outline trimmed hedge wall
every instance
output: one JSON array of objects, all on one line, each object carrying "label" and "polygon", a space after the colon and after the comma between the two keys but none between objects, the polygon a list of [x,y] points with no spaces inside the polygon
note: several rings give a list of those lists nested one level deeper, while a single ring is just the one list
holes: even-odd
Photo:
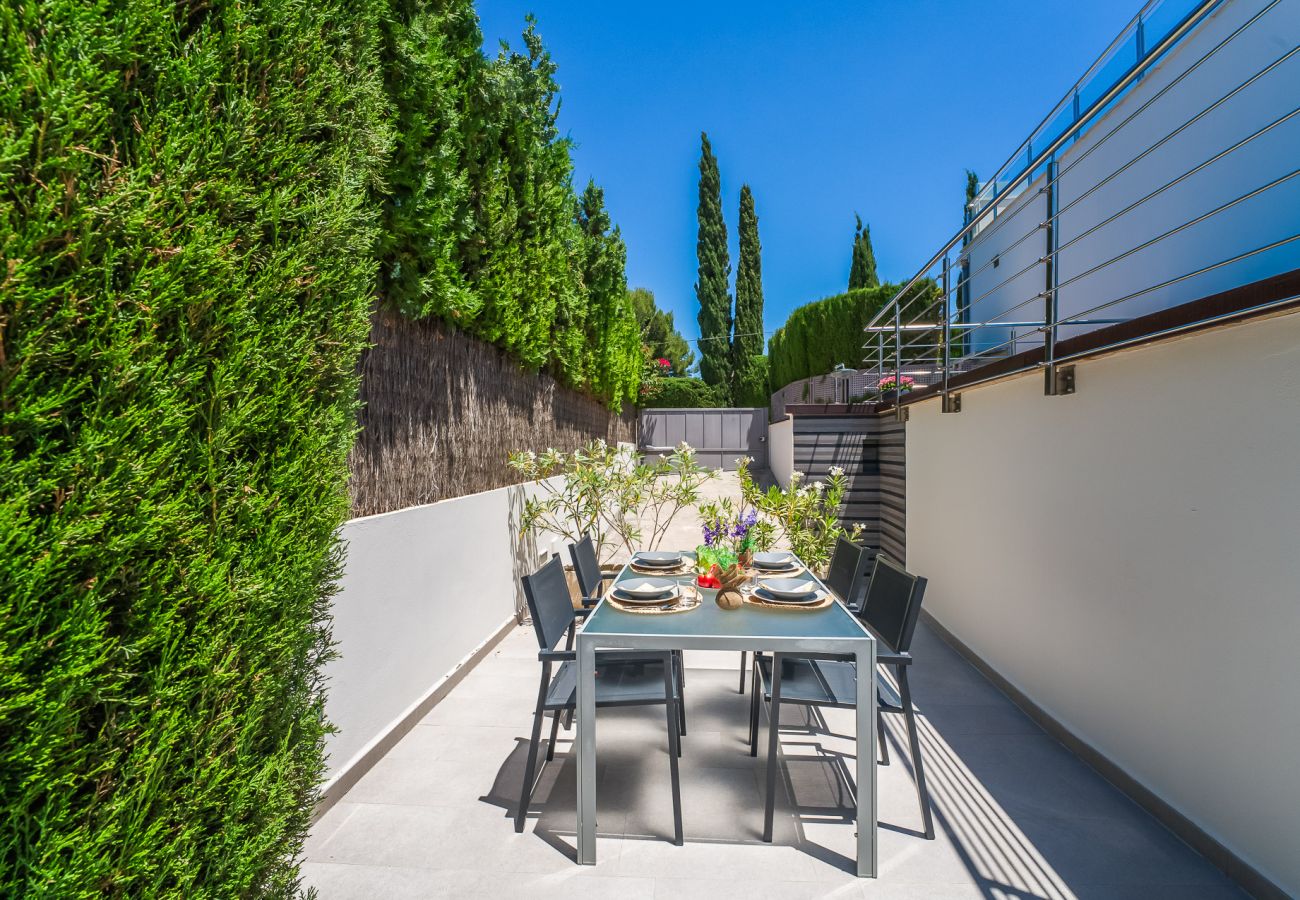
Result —
[{"label": "trimmed hedge wall", "polygon": [[[803,305],[792,311],[787,322],[769,338],[769,389],[774,392],[797,380],[829,373],[839,362],[850,368],[861,368],[871,352],[863,348],[872,339],[862,331],[871,319],[898,291],[899,285],[884,284],[877,287],[858,289]],[[939,288],[932,280],[917,283],[910,294],[917,299],[907,307],[907,316],[921,321],[932,320],[938,315]],[[911,332],[904,343],[933,343],[934,339]],[[935,351],[911,349],[905,352],[909,358]],[[885,346],[892,353],[892,333]]]},{"label": "trimmed hedge wall", "polygon": [[724,407],[728,405],[721,391],[698,378],[690,377],[667,377],[657,383],[657,391],[652,399],[643,400],[640,405],[644,408],[713,408]]},{"label": "trimmed hedge wall", "polygon": [[345,458],[355,430],[356,366],[374,290],[377,210],[370,197],[390,141],[375,41],[383,6],[373,0],[211,0],[207,3],[49,1],[0,5],[0,615],[0,897],[233,897],[290,896],[298,890],[296,862],[322,770],[323,715],[319,663],[328,649],[328,598],[340,563],[335,531],[347,514]]},{"label": "trimmed hedge wall", "polygon": [[504,347],[521,368],[544,369],[615,406],[636,395],[641,353],[623,274],[624,248],[596,187],[575,195],[566,140],[557,132],[554,68],[530,26],[522,49],[487,60],[470,0],[22,0],[0,4],[0,810],[0,897],[258,897],[296,894],[299,854],[323,769],[323,660],[329,652],[328,605],[341,562],[336,529],[348,515],[346,458],[357,428],[357,367],[376,300],[411,318],[440,318]]}]

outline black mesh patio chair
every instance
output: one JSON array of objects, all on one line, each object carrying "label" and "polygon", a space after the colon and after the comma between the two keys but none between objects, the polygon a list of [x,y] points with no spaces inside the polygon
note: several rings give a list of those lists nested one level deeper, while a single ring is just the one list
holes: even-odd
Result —
[{"label": "black mesh patio chair", "polygon": [[590,607],[596,605],[602,595],[604,583],[615,578],[617,573],[606,573],[601,571],[595,546],[590,534],[584,534],[579,542],[569,545],[569,551],[575,574],[582,594],[582,605]]},{"label": "black mesh patio chair", "polygon": [[[536,572],[521,579],[538,643],[542,670],[520,799],[515,818],[515,830],[522,833],[537,774],[537,760],[544,718],[549,712],[554,718],[545,760],[553,760],[560,715],[575,709],[578,668],[575,650],[555,650],[567,633],[570,646],[577,621],[591,610],[574,608],[560,558],[556,555]],[[670,652],[626,651],[599,651],[596,656],[595,701],[597,707],[665,705],[667,726],[676,845],[683,844],[678,761],[681,751],[678,728],[679,694]]]},{"label": "black mesh patio chair", "polygon": [[[869,573],[877,551],[861,547],[840,536],[837,541],[824,585],[854,613],[859,613],[869,577]],[[739,692],[744,695],[746,681],[749,671],[747,652],[742,651]]]},{"label": "black mesh patio chair", "polygon": [[[892,670],[897,690],[876,672],[877,720],[883,763],[888,765],[888,754],[884,740],[882,712],[904,716],[926,840],[935,838],[932,817],[907,673],[913,661],[910,649],[927,580],[910,574],[882,554],[876,556],[864,607],[859,617],[877,639],[877,664]],[[771,841],[773,822],[780,705],[784,702],[807,706],[853,708],[857,700],[857,663],[842,656],[809,654],[775,654],[771,657],[757,654],[752,671],[754,695],[751,702],[750,755],[757,755],[760,697],[769,703],[769,725],[764,840]]]},{"label": "black mesh patio chair", "polygon": [[[595,607],[604,593],[605,582],[616,577],[618,573],[603,573],[600,568],[594,544],[589,534],[585,534],[581,540],[568,547],[579,589],[582,595],[581,602],[585,608]],[[685,668],[681,651],[672,651],[679,694],[682,700],[678,705],[680,735],[687,733],[684,694]],[[648,662],[655,662],[660,658],[658,654],[642,654]],[[567,729],[571,724],[571,713],[564,722]],[[629,651],[628,658],[634,660],[637,656]],[[571,638],[567,649],[571,649]]]}]

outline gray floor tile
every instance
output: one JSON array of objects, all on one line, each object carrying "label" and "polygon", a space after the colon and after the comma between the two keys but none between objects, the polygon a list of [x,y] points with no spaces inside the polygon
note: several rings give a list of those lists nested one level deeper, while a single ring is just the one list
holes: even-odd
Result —
[{"label": "gray floor tile", "polygon": [[1241,896],[1232,883],[1036,726],[956,653],[922,626],[918,634],[914,678],[925,764],[934,803],[937,839],[924,841],[903,722],[887,718],[891,766],[876,766],[880,879],[854,877],[855,827],[852,817],[856,761],[853,711],[828,710],[810,719],[798,708],[784,708],[773,844],[760,842],[765,785],[766,717],[758,759],[747,755],[749,696],[737,693],[735,669],[691,669],[687,679],[688,728],[681,768],[685,847],[674,847],[666,730],[662,709],[603,710],[598,714],[598,866],[575,866],[576,774],[571,731],[561,731],[555,760],[541,770],[523,834],[513,831],[538,671],[535,640],[527,627],[513,632],[315,826],[304,850],[304,880],[325,899],[357,897],[729,897],[823,897],[962,898],[971,897],[1212,898]]}]

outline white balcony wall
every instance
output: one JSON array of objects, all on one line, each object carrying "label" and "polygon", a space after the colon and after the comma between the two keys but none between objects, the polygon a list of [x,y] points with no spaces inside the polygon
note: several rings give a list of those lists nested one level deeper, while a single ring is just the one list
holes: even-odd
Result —
[{"label": "white balcony wall", "polygon": [[[1085,236],[1086,231],[1293,111],[1300,105],[1300,54],[1291,57],[1166,142],[1166,136],[1300,44],[1300,0],[1283,0],[1143,111],[1138,110],[1268,4],[1266,0],[1229,0],[1202,23],[1076,141],[1059,154],[1059,252],[1060,316],[1066,318],[1300,233],[1300,176],[1110,264],[1104,263],[1295,170],[1300,156],[1300,114]],[[1011,246],[1046,218],[1041,174],[1021,199],[971,243],[971,299],[987,293],[972,314],[976,322],[996,317],[1042,320],[1041,299],[1014,313],[1005,312],[1046,287],[1042,265],[1000,289],[994,286],[1047,250],[1042,230],[1016,247]],[[1093,312],[1087,318],[1132,318],[1300,267],[1300,240]],[[979,350],[1007,339],[1005,329],[976,332],[973,348]],[[1078,326],[1061,330],[1062,338],[1092,329]],[[998,267],[979,270],[994,256],[1003,257]],[[1139,161],[1107,182],[1101,183],[1145,152]]]},{"label": "white balcony wall", "polygon": [[768,425],[769,464],[773,477],[782,488],[788,488],[791,481],[794,468],[793,419],[788,417],[778,422]]},{"label": "white balcony wall", "polygon": [[1291,314],[1078,364],[1076,395],[1046,398],[1037,373],[965,392],[961,414],[942,415],[937,401],[913,405],[907,431],[907,548],[909,568],[931,579],[925,605],[937,620],[1049,714],[1290,894],[1300,896],[1300,765],[1299,653],[1300,623],[1300,314]]},{"label": "white balcony wall", "polygon": [[326,666],[328,685],[327,714],[339,731],[328,739],[328,778],[337,778],[404,721],[410,711],[431,695],[477,648],[514,620],[525,605],[518,578],[564,547],[559,540],[521,541],[517,535],[523,500],[531,486],[514,486],[349,521],[342,528],[348,554],[339,592],[333,600],[333,632],[339,655]]}]

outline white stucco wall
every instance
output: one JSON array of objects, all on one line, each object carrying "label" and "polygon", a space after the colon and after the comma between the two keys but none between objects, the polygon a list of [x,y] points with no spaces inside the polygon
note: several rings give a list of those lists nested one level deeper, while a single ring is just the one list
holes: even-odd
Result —
[{"label": "white stucco wall", "polygon": [[339,655],[326,666],[328,682],[327,716],[340,730],[327,741],[329,777],[333,778],[397,723],[479,646],[515,616],[524,603],[518,578],[563,546],[548,541],[542,546],[521,543],[516,533],[525,487],[515,486],[349,521],[342,530],[348,546],[346,565],[333,606],[333,631]]},{"label": "white stucco wall", "polygon": [[768,441],[769,467],[778,484],[783,488],[788,487],[791,481],[794,461],[793,442],[793,419],[789,417],[768,425]]},{"label": "white stucco wall", "polygon": [[1300,893],[1300,415],[1300,313],[1136,350],[1077,366],[1078,394],[1045,398],[1038,373],[964,393],[962,413],[942,416],[937,401],[913,405],[907,432],[907,548],[910,569],[931,579],[925,606],[941,623],[1050,714],[1291,894]]},{"label": "white stucco wall", "polygon": [[[1300,45],[1300,0],[1282,0],[1148,107],[1138,111],[1264,7],[1270,0],[1228,0],[1204,21],[1077,140],[1059,154],[1059,314],[1065,318],[1300,233],[1300,178],[1293,178],[1101,269],[1093,268],[1292,172],[1300,155],[1300,116],[1292,117],[1111,222],[1102,222],[1296,109],[1300,77],[1300,54],[1292,56],[1170,139],[1165,140],[1193,117]],[[971,319],[1041,320],[1044,302],[1035,300],[1015,312],[1006,312],[1044,289],[1045,269],[1033,262],[1045,252],[1045,234],[1014,244],[1046,218],[1042,175],[971,244],[970,299],[976,300]],[[1300,242],[1293,242],[1086,315],[1090,318],[1132,318],[1300,267]],[[974,348],[985,349],[1009,338],[1006,328],[989,328],[974,333]],[[1061,329],[1063,339],[1093,328],[1085,325]],[[1029,271],[1002,287],[997,285],[1026,266]],[[1033,344],[1028,334],[1016,349],[1027,349]],[[998,268],[983,266],[999,254]]]}]

